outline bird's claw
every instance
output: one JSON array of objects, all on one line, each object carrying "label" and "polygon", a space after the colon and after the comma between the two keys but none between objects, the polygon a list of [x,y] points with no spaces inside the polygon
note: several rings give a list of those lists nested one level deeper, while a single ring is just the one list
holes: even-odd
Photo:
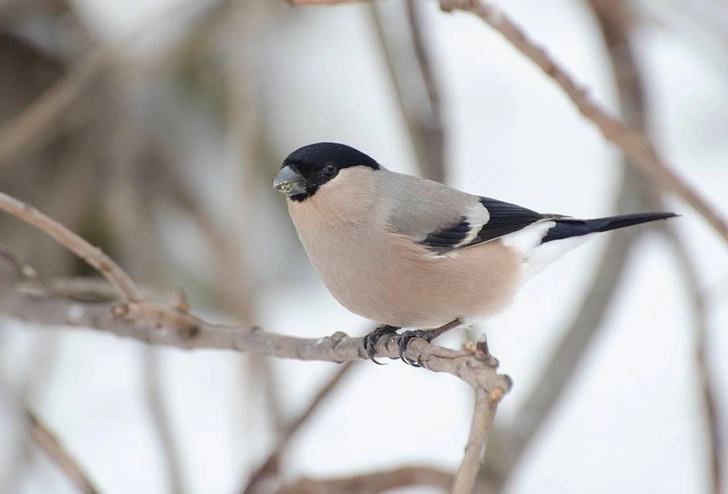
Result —
[{"label": "bird's claw", "polygon": [[369,359],[377,365],[385,365],[374,358],[377,352],[376,346],[379,340],[384,336],[395,333],[399,328],[387,325],[384,325],[377,328],[363,338],[363,345]]},{"label": "bird's claw", "polygon": [[398,347],[400,359],[405,363],[414,367],[422,367],[421,361],[419,359],[415,361],[408,359],[405,355],[408,346],[413,339],[417,338],[421,338],[429,343],[440,334],[438,334],[431,330],[414,330],[410,331],[406,331],[399,336]]}]

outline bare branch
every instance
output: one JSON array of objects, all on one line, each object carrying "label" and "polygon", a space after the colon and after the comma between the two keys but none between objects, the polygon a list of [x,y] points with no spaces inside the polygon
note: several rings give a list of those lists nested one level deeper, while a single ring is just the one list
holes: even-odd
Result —
[{"label": "bare branch", "polygon": [[453,482],[454,476],[450,473],[431,467],[413,466],[349,477],[324,479],[301,479],[294,483],[279,488],[275,494],[376,494],[408,486],[425,485],[435,487],[447,491]]},{"label": "bare branch", "polygon": [[476,389],[476,397],[470,433],[463,460],[454,481],[453,494],[471,494],[474,490],[476,481],[484,459],[489,431],[492,425],[498,405],[508,388],[494,389],[489,392],[483,389]]},{"label": "bare branch", "polygon": [[96,494],[99,492],[92,483],[84,472],[54,435],[32,412],[28,410],[26,416],[31,436],[36,445],[42,449],[58,466],[65,474],[73,485],[82,493],[87,494]]},{"label": "bare branch", "polygon": [[[350,337],[341,332],[319,339],[300,338],[267,332],[259,328],[244,326],[225,326],[206,323],[188,314],[183,315],[182,324],[194,323],[195,330],[187,338],[179,328],[180,320],[159,318],[153,313],[138,312],[137,317],[121,319],[115,315],[117,303],[92,303],[55,297],[39,289],[17,288],[0,284],[0,313],[36,324],[58,326],[72,326],[97,330],[148,343],[187,349],[210,348],[257,353],[274,357],[336,362],[368,359],[361,338]],[[474,387],[492,390],[496,388],[508,389],[510,381],[506,376],[500,375],[490,365],[471,353],[431,345],[420,338],[411,342],[405,355],[431,371],[452,374]],[[398,358],[397,337],[383,337],[378,346],[376,358]]]},{"label": "bare branch", "polygon": [[319,407],[350,371],[353,367],[354,361],[349,361],[341,366],[325,385],[320,390],[311,402],[307,409],[288,426],[279,439],[275,447],[258,469],[250,476],[246,486],[243,490],[243,494],[250,494],[254,492],[262,480],[270,474],[284,450],[301,427],[318,409]]},{"label": "bare branch", "polygon": [[87,241],[36,209],[0,191],[0,208],[24,222],[34,226],[44,232],[92,266],[105,276],[119,291],[127,301],[134,302],[142,300],[142,294],[140,290],[127,274],[109,257],[98,248],[91,245]]}]

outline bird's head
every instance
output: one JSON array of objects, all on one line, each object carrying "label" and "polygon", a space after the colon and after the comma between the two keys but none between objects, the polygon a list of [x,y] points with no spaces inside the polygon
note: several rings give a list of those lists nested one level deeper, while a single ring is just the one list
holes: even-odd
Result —
[{"label": "bird's head", "polygon": [[275,189],[289,197],[292,201],[301,202],[314,195],[322,187],[329,183],[335,183],[338,177],[347,173],[348,169],[362,167],[374,170],[380,169],[380,165],[373,159],[365,154],[349,146],[337,143],[322,142],[301,147],[290,154],[283,162],[273,184]]}]

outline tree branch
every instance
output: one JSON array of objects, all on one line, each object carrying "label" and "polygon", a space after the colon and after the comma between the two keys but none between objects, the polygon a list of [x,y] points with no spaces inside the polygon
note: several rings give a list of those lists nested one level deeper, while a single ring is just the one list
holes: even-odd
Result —
[{"label": "tree branch", "polygon": [[342,478],[320,479],[301,479],[294,483],[279,488],[275,493],[280,494],[376,494],[404,487],[419,485],[425,485],[439,488],[445,491],[451,486],[454,476],[450,473],[430,467],[418,466],[412,466]]},{"label": "tree branch", "polygon": [[[319,339],[300,338],[268,332],[256,327],[209,324],[185,313],[182,323],[186,326],[194,322],[194,330],[186,337],[178,325],[181,320],[160,318],[150,311],[136,313],[138,317],[126,318],[118,316],[118,304],[103,302],[96,303],[57,297],[38,287],[31,289],[0,284],[0,313],[32,323],[55,326],[71,326],[97,330],[147,343],[187,349],[223,349],[244,352],[252,352],[273,357],[335,362],[342,362],[368,359],[361,338],[351,337],[341,332]],[[415,361],[419,361],[429,370],[454,375],[475,388],[482,388],[491,391],[497,388],[508,390],[511,381],[505,376],[501,375],[477,354],[432,345],[421,339],[415,339],[410,344],[405,355]],[[382,338],[377,348],[376,358],[398,358],[397,340],[396,336]]]},{"label": "tree branch", "polygon": [[53,434],[29,409],[26,413],[26,417],[31,436],[35,444],[44,451],[49,458],[54,461],[65,474],[70,481],[81,493],[88,494],[98,494],[98,490],[94,486],[83,471]]}]

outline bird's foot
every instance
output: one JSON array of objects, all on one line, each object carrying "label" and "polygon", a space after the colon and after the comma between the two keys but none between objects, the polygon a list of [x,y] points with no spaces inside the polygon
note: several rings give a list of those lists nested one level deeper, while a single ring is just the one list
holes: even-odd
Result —
[{"label": "bird's foot", "polygon": [[461,325],[462,324],[462,320],[458,318],[438,328],[426,330],[421,329],[403,332],[399,337],[398,346],[400,359],[405,363],[415,367],[423,367],[419,360],[415,361],[408,359],[405,355],[408,346],[413,339],[417,338],[421,338],[430,343],[436,338],[444,333]]},{"label": "bird's foot", "polygon": [[373,362],[379,365],[384,365],[375,359],[376,352],[376,346],[379,340],[384,336],[395,333],[401,328],[387,325],[383,325],[378,327],[363,338],[363,345],[369,359]]}]

